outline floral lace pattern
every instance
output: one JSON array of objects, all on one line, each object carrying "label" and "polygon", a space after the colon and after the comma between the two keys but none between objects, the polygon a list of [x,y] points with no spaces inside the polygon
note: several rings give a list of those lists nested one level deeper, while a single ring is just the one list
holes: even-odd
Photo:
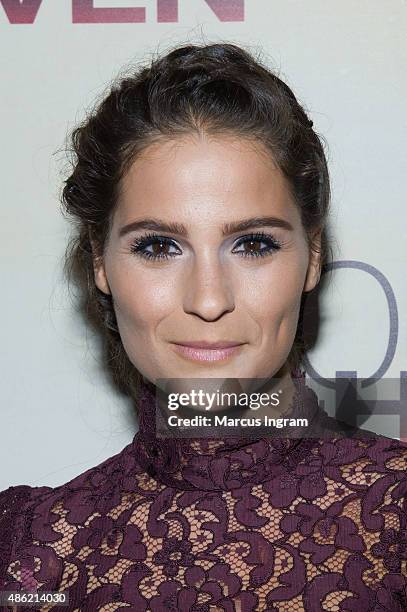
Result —
[{"label": "floral lace pattern", "polygon": [[[354,430],[355,435],[291,439],[277,438],[250,440],[224,439],[215,444],[197,439],[158,440],[154,436],[151,389],[146,384],[138,406],[140,431],[123,451],[58,488],[15,486],[0,493],[0,591],[34,590],[68,592],[69,607],[45,606],[41,610],[161,612],[165,610],[199,612],[324,612],[405,612],[407,605],[407,445],[399,441]],[[317,398],[300,376],[292,410],[335,431],[335,423],[320,409]]]}]

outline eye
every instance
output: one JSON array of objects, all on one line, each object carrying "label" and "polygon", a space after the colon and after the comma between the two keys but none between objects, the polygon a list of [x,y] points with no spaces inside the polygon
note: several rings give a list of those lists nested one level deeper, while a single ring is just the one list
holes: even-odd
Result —
[{"label": "eye", "polygon": [[[167,260],[182,253],[173,240],[165,236],[161,236],[156,234],[146,234],[133,242],[130,248],[131,252],[139,256],[149,260]],[[282,245],[271,235],[262,232],[247,235],[239,239],[233,252],[242,257],[265,257],[280,249]],[[240,251],[235,248],[244,246]],[[262,244],[266,246],[261,247]]]},{"label": "eye", "polygon": [[[172,240],[166,237],[153,234],[148,234],[135,240],[131,246],[130,251],[146,259],[155,260],[164,259],[168,259],[175,256],[177,253],[169,253],[168,249],[174,246],[179,254],[181,252]],[[146,249],[150,248],[150,250]]]},{"label": "eye", "polygon": [[[262,233],[257,233],[248,235],[239,239],[237,246],[243,246],[243,249],[239,251],[235,251],[239,256],[246,257],[263,257],[271,254],[280,249],[282,245],[271,235],[267,234],[260,232]],[[261,248],[261,244],[265,244],[265,247]]]}]

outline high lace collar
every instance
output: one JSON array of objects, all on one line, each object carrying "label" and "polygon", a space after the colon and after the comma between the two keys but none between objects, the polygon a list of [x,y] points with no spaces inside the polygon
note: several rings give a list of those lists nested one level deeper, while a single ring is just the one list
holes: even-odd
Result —
[{"label": "high lace collar", "polygon": [[[137,460],[150,476],[167,486],[183,490],[228,491],[247,485],[257,484],[288,470],[304,457],[317,442],[315,436],[306,438],[268,437],[246,438],[242,437],[208,438],[160,438],[156,436],[155,415],[155,399],[154,386],[150,383],[142,383],[138,404],[139,431],[135,435],[132,446]],[[293,418],[307,418],[309,423],[315,423],[327,414],[320,408],[316,393],[305,384],[305,372],[296,371],[291,374],[295,389],[291,406],[283,416]]]}]

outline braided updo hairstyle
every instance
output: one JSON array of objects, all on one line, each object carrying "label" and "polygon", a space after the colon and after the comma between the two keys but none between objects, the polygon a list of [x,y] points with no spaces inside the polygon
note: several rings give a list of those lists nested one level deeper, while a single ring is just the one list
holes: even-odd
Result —
[{"label": "braided updo hairstyle", "polygon": [[[72,173],[64,182],[61,197],[62,211],[73,223],[73,234],[65,253],[64,270],[69,282],[73,281],[79,289],[79,307],[87,322],[92,324],[103,337],[105,363],[115,383],[122,392],[136,399],[142,377],[130,361],[123,347],[116,322],[113,298],[99,290],[95,284],[93,258],[103,256],[123,178],[133,162],[146,147],[159,140],[198,132],[214,135],[223,133],[256,140],[264,145],[288,181],[295,202],[299,209],[310,248],[314,248],[311,238],[315,230],[321,230],[321,264],[327,263],[329,251],[326,224],[330,199],[330,181],[322,140],[313,129],[313,124],[289,87],[269,69],[247,51],[232,43],[180,46],[111,84],[108,93],[71,133],[69,149],[72,154]],[[292,370],[298,369],[307,348],[303,339],[302,304],[296,336],[288,360]]]}]

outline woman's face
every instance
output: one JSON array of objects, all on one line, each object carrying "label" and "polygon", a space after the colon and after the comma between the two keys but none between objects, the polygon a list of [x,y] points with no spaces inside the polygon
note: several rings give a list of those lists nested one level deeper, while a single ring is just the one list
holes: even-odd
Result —
[{"label": "woman's face", "polygon": [[[99,290],[112,294],[120,335],[129,359],[146,378],[154,383],[158,378],[266,378],[278,375],[284,368],[295,337],[302,292],[311,290],[319,280],[319,260],[309,250],[299,211],[294,203],[284,176],[261,146],[244,139],[230,136],[219,136],[215,139],[188,136],[153,144],[134,162],[122,183],[122,192],[114,216],[103,260],[95,261],[95,279]],[[240,345],[230,352],[189,350],[178,346],[192,341],[209,343],[232,342]]]}]

